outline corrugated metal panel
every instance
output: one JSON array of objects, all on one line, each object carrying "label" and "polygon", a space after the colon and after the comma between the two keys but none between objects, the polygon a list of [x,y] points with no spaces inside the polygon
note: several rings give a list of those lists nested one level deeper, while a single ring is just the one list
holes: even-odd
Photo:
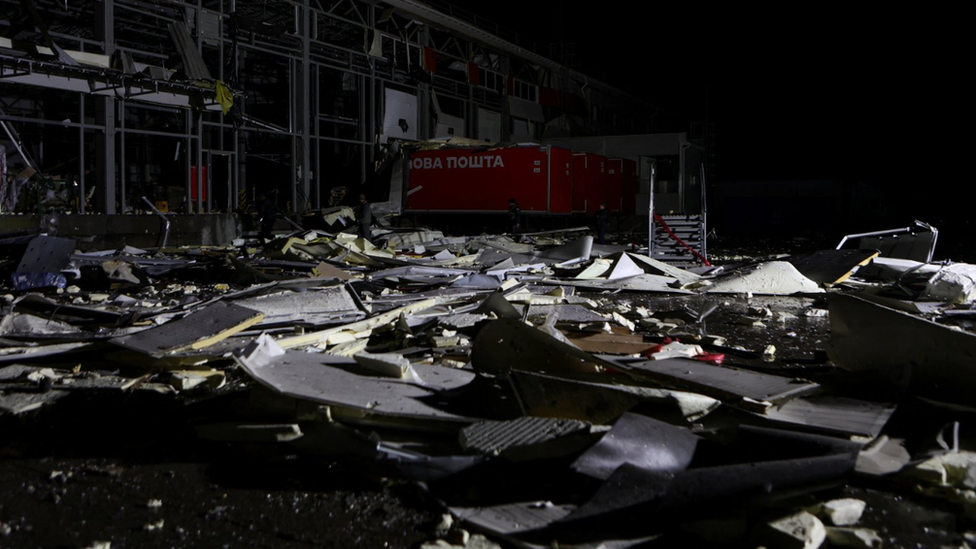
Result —
[{"label": "corrugated metal panel", "polygon": [[211,74],[197,48],[196,43],[186,25],[179,23],[168,23],[168,28],[175,44],[182,58],[184,66],[184,72],[187,78],[193,80],[212,80]]},{"label": "corrugated metal panel", "polygon": [[460,435],[460,442],[463,448],[475,450],[484,453],[500,453],[509,448],[528,446],[550,441],[560,437],[589,429],[590,424],[582,421],[567,419],[557,419],[530,417],[525,417],[510,421],[494,421],[477,423],[463,429]]}]

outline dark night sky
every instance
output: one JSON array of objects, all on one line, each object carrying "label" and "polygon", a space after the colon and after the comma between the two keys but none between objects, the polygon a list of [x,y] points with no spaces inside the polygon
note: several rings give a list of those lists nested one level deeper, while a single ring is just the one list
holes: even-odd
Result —
[{"label": "dark night sky", "polygon": [[791,10],[693,7],[646,3],[636,12],[630,3],[602,2],[581,10],[576,2],[537,2],[497,0],[489,3],[460,2],[461,7],[489,17],[531,40],[574,43],[578,69],[696,122],[707,119],[716,124],[719,180],[833,179],[866,181],[885,190],[892,207],[908,217],[965,216],[974,197],[968,129],[973,114],[968,100],[974,88],[968,82],[973,59],[964,40],[968,34],[960,14],[877,10],[850,6],[791,5]]}]

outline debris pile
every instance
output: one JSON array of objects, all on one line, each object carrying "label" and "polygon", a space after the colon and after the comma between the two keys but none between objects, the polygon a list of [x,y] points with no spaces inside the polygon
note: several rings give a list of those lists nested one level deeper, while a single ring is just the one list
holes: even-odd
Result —
[{"label": "debris pile", "polygon": [[[680,269],[622,247],[594,246],[591,236],[572,237],[574,230],[522,237],[447,237],[436,231],[374,233],[373,239],[305,230],[269,242],[228,248],[136,250],[77,253],[72,241],[42,236],[7,243],[0,327],[0,412],[6,421],[23,421],[79,391],[201,399],[235,394],[233,413],[195,419],[193,430],[201,440],[344,462],[367,475],[412,480],[447,513],[425,547],[621,547],[692,537],[702,543],[748,543],[777,547],[877,547],[896,536],[879,519],[860,527],[871,506],[847,494],[858,480],[888,478],[898,489],[953,505],[970,520],[976,501],[976,460],[960,446],[958,431],[932,450],[885,430],[897,409],[918,397],[963,404],[976,383],[972,265],[940,265],[879,257],[877,251],[837,250],[738,266]],[[162,518],[144,523],[146,532],[169,528]],[[796,334],[805,327],[822,340]]]}]

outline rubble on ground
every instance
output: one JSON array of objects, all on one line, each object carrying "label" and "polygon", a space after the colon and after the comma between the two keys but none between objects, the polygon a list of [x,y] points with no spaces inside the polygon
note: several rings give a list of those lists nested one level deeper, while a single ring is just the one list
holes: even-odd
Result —
[{"label": "rubble on ground", "polygon": [[[976,380],[972,266],[913,263],[881,257],[874,251],[833,251],[724,268],[680,269],[623,247],[601,258],[590,237],[558,232],[517,241],[509,236],[449,237],[432,230],[377,232],[372,239],[313,230],[237,247],[77,252],[73,242],[40,235],[9,251],[0,304],[0,418],[22,422],[78,393],[196,399],[242,394],[232,417],[199,418],[192,430],[202,440],[342,461],[370,475],[416,481],[447,514],[426,547],[496,547],[495,539],[517,547],[624,547],[691,534],[711,543],[747,539],[773,547],[882,546],[884,530],[859,525],[870,505],[861,499],[823,496],[824,490],[879,477],[975,516],[976,460],[957,445],[923,450],[885,432],[898,407],[925,398],[963,406]],[[826,339],[787,344],[768,333],[796,339],[797,325],[817,326]],[[147,533],[169,528],[162,518],[144,522]]]}]

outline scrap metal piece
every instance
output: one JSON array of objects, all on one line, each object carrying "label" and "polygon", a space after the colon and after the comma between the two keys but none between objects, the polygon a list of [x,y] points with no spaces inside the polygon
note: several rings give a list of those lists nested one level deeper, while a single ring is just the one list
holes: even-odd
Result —
[{"label": "scrap metal piece", "polygon": [[976,381],[976,334],[960,330],[851,295],[831,294],[828,299],[831,322],[831,336],[828,354],[835,363],[848,370],[872,370],[878,372],[880,381],[885,381],[897,388],[904,387],[937,400],[970,404]]},{"label": "scrap metal piece", "polygon": [[809,254],[787,259],[798,271],[808,278],[821,285],[828,286],[840,283],[849,278],[858,267],[866,265],[878,256],[878,252],[873,250],[822,250]]},{"label": "scrap metal piece", "polygon": [[658,536],[642,536],[630,539],[619,539],[614,535],[594,542],[568,543],[564,540],[557,541],[559,535],[545,536],[539,540],[531,539],[533,532],[543,530],[572,513],[577,507],[566,504],[554,504],[548,501],[531,501],[484,507],[449,507],[450,512],[460,520],[473,528],[503,539],[515,547],[522,549],[546,549],[557,546],[568,549],[627,549],[633,547],[643,547]]},{"label": "scrap metal piece", "polygon": [[882,257],[909,259],[925,263],[931,263],[937,241],[938,230],[929,224],[916,220],[913,226],[895,229],[847,235],[843,237],[836,248],[841,249],[850,240],[858,240],[859,249],[879,250]]},{"label": "scrap metal piece", "polygon": [[482,328],[475,339],[471,355],[471,363],[477,371],[497,375],[506,375],[513,370],[523,370],[554,373],[596,373],[601,371],[605,362],[579,349],[560,341],[544,332],[513,319],[500,319],[488,323]]},{"label": "scrap metal piece", "polygon": [[642,470],[662,474],[672,474],[685,469],[690,465],[700,438],[684,428],[678,427],[644,416],[628,412],[622,415],[609,431],[594,445],[579,457],[571,466],[574,470],[585,475],[602,480],[608,479],[616,469],[625,463],[640,467]]},{"label": "scrap metal piece", "polygon": [[[437,406],[436,395],[439,390],[458,388],[472,382],[474,374],[467,371],[439,367],[415,368],[424,386],[396,379],[357,375],[337,365],[354,363],[352,359],[284,350],[270,336],[262,335],[242,350],[234,353],[235,359],[250,376],[275,392],[295,398],[354,410],[356,414],[346,414],[342,417],[348,421],[369,422],[372,417],[388,417],[458,426],[476,421],[478,419],[453,413]],[[338,416],[333,409],[333,418]]]},{"label": "scrap metal piece", "polygon": [[762,498],[779,493],[795,494],[820,489],[827,485],[841,481],[852,473],[860,444],[830,437],[745,426],[740,426],[734,441],[715,449],[715,456],[737,456],[739,460],[702,467],[692,467],[673,473],[651,471],[629,463],[619,466],[590,500],[553,527],[570,529],[575,535],[597,540],[609,533],[630,535],[651,533],[657,528],[689,512],[699,512],[713,505],[742,504],[751,499]]},{"label": "scrap metal piece", "polygon": [[585,382],[529,372],[511,371],[510,379],[524,413],[530,416],[575,419],[596,424],[605,424],[613,421],[640,402],[640,396],[614,386]]},{"label": "scrap metal piece", "polygon": [[264,317],[262,324],[270,324],[286,322],[333,322],[337,320],[347,322],[361,318],[366,315],[360,308],[354,293],[344,283],[339,285],[305,289],[301,291],[282,291],[277,293],[239,299],[234,302],[239,305],[263,313]]},{"label": "scrap metal piece", "polygon": [[629,362],[630,373],[638,377],[647,377],[664,386],[679,389],[685,388],[741,406],[748,403],[764,408],[774,403],[814,392],[820,387],[818,384],[798,379],[759,373],[727,367],[713,366],[700,361],[688,359],[667,359],[658,361]]},{"label": "scrap metal piece", "polygon": [[877,437],[897,406],[893,404],[878,403],[842,397],[817,395],[797,398],[770,408],[764,411],[763,415],[774,421],[806,426],[833,433]]}]

